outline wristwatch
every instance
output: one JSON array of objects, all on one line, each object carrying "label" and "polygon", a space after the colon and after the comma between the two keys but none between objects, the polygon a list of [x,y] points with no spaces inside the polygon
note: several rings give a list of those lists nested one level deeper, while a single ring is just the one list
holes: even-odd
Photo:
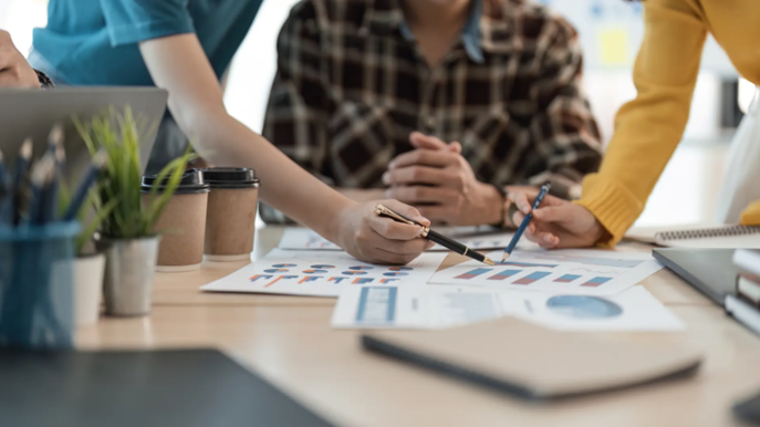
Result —
[{"label": "wristwatch", "polygon": [[490,185],[496,189],[498,193],[502,196],[502,205],[501,218],[502,218],[500,222],[495,224],[491,224],[491,226],[497,228],[502,229],[509,228],[509,222],[507,221],[508,217],[505,217],[506,212],[506,204],[508,201],[507,193],[503,187],[493,184]]},{"label": "wristwatch", "polygon": [[55,88],[55,85],[51,79],[44,73],[40,71],[35,69],[35,73],[36,73],[42,89]]}]

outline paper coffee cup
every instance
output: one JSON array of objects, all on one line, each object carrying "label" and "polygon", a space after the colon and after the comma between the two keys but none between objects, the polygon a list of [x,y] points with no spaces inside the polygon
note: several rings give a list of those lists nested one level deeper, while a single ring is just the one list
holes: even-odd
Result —
[{"label": "paper coffee cup", "polygon": [[[185,172],[179,186],[155,226],[154,231],[163,235],[160,243],[156,271],[167,272],[177,272],[194,270],[199,268],[203,260],[203,253],[205,233],[205,227],[210,186],[204,180],[203,173],[197,169],[192,169]],[[144,176],[141,189],[146,202],[153,187],[158,186],[156,197],[161,195],[163,183],[157,183],[157,176]]]},{"label": "paper coffee cup", "polygon": [[211,187],[208,205],[208,212],[205,231],[205,251],[206,259],[212,261],[235,261],[249,259],[253,248],[255,233],[255,224],[258,198],[259,182],[253,169],[243,168],[210,168],[204,170],[204,179]]}]

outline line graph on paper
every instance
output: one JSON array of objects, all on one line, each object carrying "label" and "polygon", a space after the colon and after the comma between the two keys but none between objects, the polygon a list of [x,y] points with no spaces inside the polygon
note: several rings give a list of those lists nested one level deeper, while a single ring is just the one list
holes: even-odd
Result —
[{"label": "line graph on paper", "polygon": [[[431,284],[448,284],[506,289],[597,295],[614,295],[636,284],[662,267],[647,254],[627,253],[588,250],[568,251],[517,251],[505,262],[492,266],[487,266],[473,261],[469,261],[438,272],[431,279]],[[501,257],[501,252],[494,252],[488,255],[497,259]]]}]

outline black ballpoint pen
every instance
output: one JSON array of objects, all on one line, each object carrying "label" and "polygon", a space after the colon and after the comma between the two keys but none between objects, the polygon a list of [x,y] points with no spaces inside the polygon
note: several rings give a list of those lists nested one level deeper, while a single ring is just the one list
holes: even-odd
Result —
[{"label": "black ballpoint pen", "polygon": [[493,266],[495,263],[490,258],[470,249],[465,245],[440,234],[419,223],[408,218],[378,203],[375,209],[375,215],[387,217],[403,223],[419,226],[423,228],[423,232],[422,237],[436,243],[461,255],[467,256],[477,261]]}]

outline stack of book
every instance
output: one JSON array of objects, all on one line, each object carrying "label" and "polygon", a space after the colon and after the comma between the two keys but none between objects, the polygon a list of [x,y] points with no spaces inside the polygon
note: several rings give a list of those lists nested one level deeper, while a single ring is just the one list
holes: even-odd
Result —
[{"label": "stack of book", "polygon": [[745,301],[757,307],[760,307],[760,250],[754,250],[745,249],[736,251],[733,260],[739,271],[736,285],[737,295]]}]

